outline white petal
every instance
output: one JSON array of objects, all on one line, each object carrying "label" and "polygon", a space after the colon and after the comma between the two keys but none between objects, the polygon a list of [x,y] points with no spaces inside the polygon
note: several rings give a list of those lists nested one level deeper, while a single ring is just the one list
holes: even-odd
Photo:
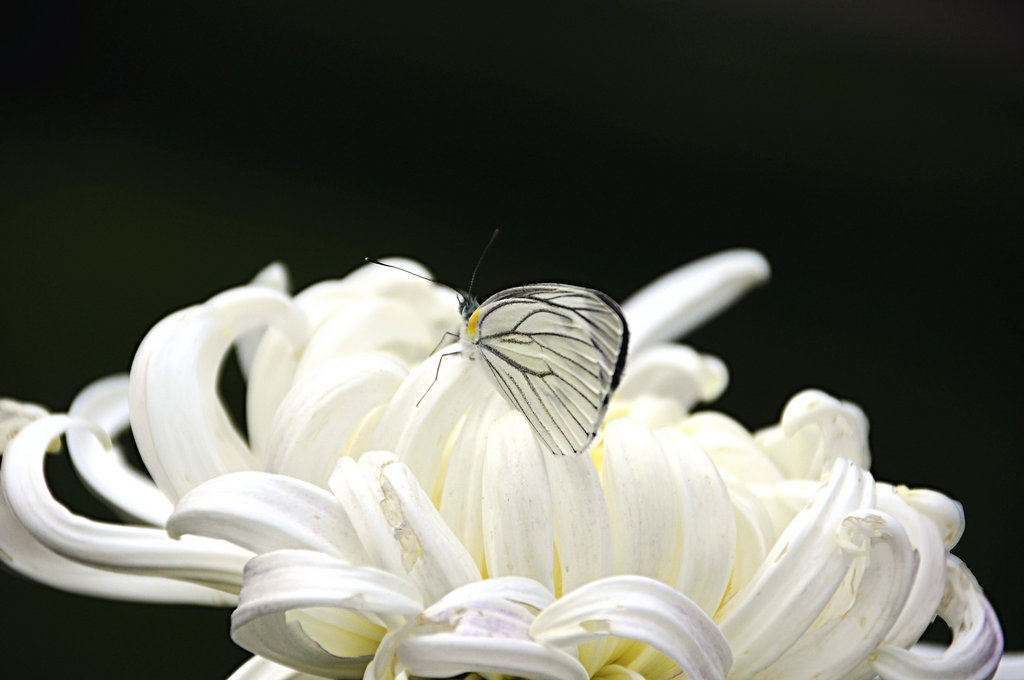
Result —
[{"label": "white petal", "polygon": [[278,664],[258,656],[254,656],[232,673],[227,680],[315,680],[321,676],[312,676]]},{"label": "white petal", "polygon": [[645,680],[644,676],[639,673],[615,664],[609,664],[601,667],[597,674],[592,676],[593,680]]},{"label": "white petal", "polygon": [[143,576],[110,571],[85,565],[65,558],[47,548],[32,536],[13,513],[0,487],[0,559],[11,569],[33,580],[57,588],[84,595],[125,601],[230,606],[237,600],[234,595],[200,585],[154,576]]},{"label": "white petal", "polygon": [[424,596],[424,602],[430,603],[451,590],[480,579],[480,573],[472,559],[445,523],[408,467],[395,461],[377,463],[371,455],[367,460],[367,469],[374,470],[379,482],[384,511],[390,522],[418,545],[420,553],[407,568],[409,576]]},{"label": "white petal", "polygon": [[407,574],[405,561],[412,562],[419,553],[419,546],[412,543],[400,521],[393,525],[383,510],[381,499],[382,495],[374,480],[366,477],[356,460],[346,457],[339,460],[336,468],[329,481],[329,487],[341,505],[367,553],[370,565],[397,575]]},{"label": "white petal", "polygon": [[[318,357],[324,360],[338,356],[336,352],[365,351],[389,353],[399,358],[408,366],[416,365],[437,345],[447,331],[456,331],[460,323],[457,298],[453,291],[398,270],[371,264],[354,271],[341,280],[320,282],[296,295],[296,301],[307,314],[315,328],[312,351],[308,360],[304,357],[300,374],[316,366]],[[429,272],[418,263],[400,258],[391,258],[380,261],[429,278]],[[351,342],[362,343],[363,349],[342,349]],[[373,312],[385,308],[394,310],[390,317]],[[358,330],[359,338],[346,331],[345,325]]]},{"label": "white petal", "polygon": [[491,425],[487,440],[482,485],[482,514],[486,563],[489,577],[522,576],[531,578],[553,591],[554,540],[553,508],[544,459],[549,454],[542,448],[536,435],[522,413],[510,412]]},{"label": "white petal", "polygon": [[939,530],[947,550],[951,550],[956,546],[963,534],[965,526],[965,517],[962,505],[939,492],[928,489],[910,489],[899,486],[898,491],[901,498],[909,505],[922,515],[930,519]]},{"label": "white petal", "polygon": [[289,477],[253,471],[223,475],[203,483],[183,496],[167,523],[167,531],[173,537],[191,534],[223,539],[257,553],[288,548],[311,549],[338,556],[353,564],[369,564],[369,559],[353,527],[333,494],[307,482]]},{"label": "white petal", "polygon": [[868,422],[862,410],[852,403],[838,400],[819,390],[804,390],[790,399],[783,411],[780,426],[759,432],[754,438],[789,479],[818,479],[836,458],[845,458],[865,469],[870,469],[870,454],[868,446]]},{"label": "white petal", "polygon": [[[72,429],[66,435],[69,454],[76,471],[87,488],[95,495],[128,519],[155,526],[162,526],[174,506],[149,478],[133,468],[119,447],[115,443],[108,451],[87,431]],[[89,385],[76,396],[69,409],[69,415],[95,423],[107,433],[111,440],[128,426],[129,382],[126,373],[99,380]]]},{"label": "white petal", "polygon": [[54,499],[47,486],[43,466],[46,446],[55,438],[72,427],[86,428],[106,444],[110,444],[104,432],[90,423],[65,416],[50,416],[27,426],[8,447],[0,471],[4,492],[14,514],[30,533],[48,548],[61,555],[88,565],[142,574],[171,577],[234,592],[240,585],[242,568],[250,553],[220,541],[197,537],[188,537],[180,541],[173,540],[161,529],[96,522],[74,514]]},{"label": "white petal", "polygon": [[[280,262],[272,262],[258,272],[250,284],[287,294],[290,288],[289,274],[284,264]],[[243,378],[247,381],[250,374],[254,356],[264,332],[263,328],[255,328],[241,335],[236,342],[236,350],[240,368]]]},{"label": "white petal", "polygon": [[569,679],[586,680],[587,674],[577,660],[563,651],[540,644],[530,638],[529,628],[537,610],[553,600],[552,595],[538,583],[524,578],[506,577],[469,584],[450,593],[422,613],[418,618],[384,640],[367,678],[384,678],[405,677],[402,673],[431,677],[447,677],[467,672],[498,673],[519,677],[558,680]]},{"label": "white petal", "polygon": [[376,352],[386,353],[407,364],[415,363],[422,359],[438,341],[440,337],[432,332],[431,328],[422,323],[419,311],[397,300],[370,298],[339,308],[317,325],[298,365],[295,376],[299,379],[328,361],[353,354]]},{"label": "white petal", "polygon": [[[6,446],[21,430],[25,425],[50,415],[48,411],[40,405],[11,399],[0,398],[0,455],[5,450]],[[55,440],[46,450],[51,453],[57,453],[60,449],[60,440]]]},{"label": "white petal", "polygon": [[605,429],[604,459],[601,473],[615,540],[615,573],[639,574],[666,581],[673,570],[674,548],[677,543],[679,531],[674,477],[664,452],[651,431],[630,419],[617,419],[608,423]]},{"label": "white petal", "polygon": [[292,386],[301,353],[292,343],[288,336],[272,327],[264,330],[253,355],[246,390],[245,412],[250,451],[256,466],[263,467],[267,454],[267,442],[276,412],[284,397]]},{"label": "white petal", "polygon": [[[297,353],[287,337],[271,328],[263,335],[254,357],[247,393],[246,409],[250,446],[259,460],[265,451],[272,421],[279,406],[296,379],[300,363],[306,353]],[[323,322],[334,313],[344,315],[345,310],[375,300],[385,299],[396,291],[389,290],[387,285],[381,285],[381,278],[397,276],[413,281],[417,289],[436,287],[407,275],[380,267],[372,267],[377,273],[364,266],[341,280],[324,281],[309,287],[295,296],[294,303],[305,314],[314,337]],[[304,361],[303,371],[307,373],[316,368],[315,362]],[[360,329],[367,336],[372,336],[372,329]],[[332,358],[319,352],[320,359],[325,361]],[[422,303],[422,294],[415,300]]]},{"label": "white petal", "polygon": [[826,484],[808,507],[794,518],[750,582],[727,601],[716,617],[720,627],[732,647],[734,664],[729,677],[744,678],[773,662],[800,637],[822,612],[847,573],[852,557],[840,549],[836,533],[841,521],[852,511],[872,508],[874,502],[873,481],[868,473],[842,459],[834,464]]},{"label": "white petal", "polygon": [[608,636],[613,636],[645,643],[661,652],[679,666],[690,680],[724,678],[731,662],[729,645],[711,619],[693,602],[666,584],[645,577],[629,575],[612,577],[588,584],[564,596],[539,614],[531,627],[531,635],[541,643],[562,646],[575,645]]},{"label": "white petal", "polygon": [[665,453],[675,481],[680,534],[676,549],[677,568],[668,583],[687,596],[711,616],[717,611],[729,583],[737,545],[737,538],[734,512],[729,493],[713,462],[690,438],[677,430],[662,427],[653,433]]},{"label": "white petal", "polygon": [[453,677],[465,672],[493,673],[538,680],[587,680],[588,674],[575,658],[564,652],[525,640],[467,636],[449,633],[437,633],[432,635],[409,637],[398,646],[398,659],[412,674],[428,677]]},{"label": "white petal", "polygon": [[559,563],[559,578],[556,582],[556,593],[568,592],[588,582],[614,574],[615,565],[614,542],[611,520],[598,473],[590,456],[548,456],[544,458],[552,496],[556,544]]},{"label": "white petal", "polygon": [[339,612],[338,623],[354,629],[374,630],[375,625],[361,615],[367,613],[385,617],[406,616],[419,612],[421,607],[416,590],[403,578],[369,567],[352,567],[331,556],[312,551],[282,550],[254,557],[247,566],[238,608],[232,613],[232,638],[241,646],[268,659],[311,674],[333,677],[360,677],[372,653],[355,656],[340,656],[328,649],[366,648],[363,636],[348,634],[341,626],[336,627],[334,636],[325,636],[323,627],[317,626],[318,639],[314,639],[303,626],[302,617],[289,614],[313,608],[330,608],[351,611]]},{"label": "white petal", "polygon": [[233,625],[243,625],[251,619],[272,611],[311,607],[327,607],[349,609],[389,616],[414,616],[422,610],[421,598],[415,587],[406,579],[372,567],[353,566],[336,557],[312,550],[278,550],[251,558],[246,566],[244,586],[239,595],[239,605],[233,616]]},{"label": "white petal", "polygon": [[760,484],[765,485],[773,485],[782,482],[785,478],[773,461],[764,453],[751,435],[742,426],[723,414],[709,411],[702,411],[688,417],[681,425],[681,429],[693,439],[722,471],[730,474],[748,485]]},{"label": "white petal", "polygon": [[716,357],[700,354],[688,346],[676,344],[658,344],[631,356],[621,383],[615,392],[618,398],[635,399],[641,396],[662,396],[678,402],[684,412],[688,412],[695,404],[714,400],[724,391],[728,381],[728,373],[724,364]]},{"label": "white petal", "polygon": [[372,449],[393,452],[411,469],[430,498],[439,500],[442,494],[444,480],[445,456],[452,444],[451,437],[458,424],[474,405],[478,405],[497,389],[490,382],[486,367],[479,361],[471,361],[445,348],[415,368],[399,389],[378,424],[371,442]]},{"label": "white petal", "polygon": [[749,490],[756,496],[770,516],[774,536],[772,542],[780,536],[796,515],[810,503],[820,488],[821,484],[819,480],[789,480],[771,486],[761,485],[749,485]]},{"label": "white petal", "polygon": [[693,262],[660,277],[627,299],[622,306],[630,328],[630,350],[637,351],[657,342],[671,340],[686,333],[721,311],[752,287],[766,281],[769,275],[769,264],[759,253],[749,250],[732,250],[721,252]]},{"label": "white petal", "polygon": [[897,647],[906,648],[918,640],[933,618],[939,607],[946,577],[946,550],[938,528],[930,519],[918,512],[903,499],[905,489],[898,489],[888,484],[878,483],[876,487],[877,505],[880,510],[896,518],[906,531],[911,544],[920,556],[919,565],[912,589],[898,621],[886,637],[886,643]]},{"label": "white petal", "polygon": [[770,517],[762,504],[746,486],[728,475],[725,480],[732,504],[736,530],[736,550],[726,597],[730,598],[738,591],[747,585],[766,558],[767,554],[777,539],[777,535],[773,530]]},{"label": "white petal", "polygon": [[472,558],[447,526],[408,468],[388,452],[368,452],[361,457],[358,463],[349,458],[342,458],[330,481],[331,488],[343,506],[374,566],[401,575],[407,574],[423,595],[425,603],[433,602],[449,591],[481,577]]},{"label": "white petal", "polygon": [[993,680],[1020,680],[1024,679],[1024,653],[1020,652],[1005,653],[1002,657]]},{"label": "white petal", "polygon": [[406,258],[392,257],[380,259],[384,263],[407,271],[403,272],[369,263],[347,275],[343,281],[346,285],[355,286],[377,297],[399,299],[420,312],[422,318],[421,323],[428,324],[432,329],[432,348],[440,339],[444,332],[456,330],[461,320],[458,311],[458,297],[451,289],[410,275],[405,272],[412,272],[428,279],[432,278],[431,273],[420,263]]},{"label": "white petal", "polygon": [[950,554],[947,558],[947,576],[945,592],[939,614],[952,631],[953,640],[948,649],[938,657],[927,656],[889,645],[884,645],[878,649],[871,663],[872,669],[887,680],[981,680],[990,678],[996,670],[1003,648],[1003,637],[998,621],[992,608],[966,566]]},{"label": "white petal", "polygon": [[461,425],[444,473],[444,484],[439,506],[442,517],[472,557],[478,568],[483,570],[484,560],[483,528],[481,506],[483,475],[487,437],[490,425],[512,409],[501,395],[494,393],[472,407]]},{"label": "white petal", "polygon": [[254,468],[255,460],[233,424],[218,396],[216,381],[221,361],[234,340],[247,330],[269,324],[286,332],[294,347],[303,347],[307,331],[305,318],[286,296],[272,291],[251,286],[228,291],[212,298],[206,303],[176,313],[159,322],[144,339],[135,357],[130,377],[131,421],[139,451],[157,486],[174,502],[198,483],[224,473]]},{"label": "white petal", "polygon": [[841,524],[839,541],[844,550],[860,557],[859,561],[864,563],[847,575],[847,582],[839,588],[829,607],[834,608],[839,600],[838,611],[826,612],[824,621],[820,620],[775,662],[753,676],[758,680],[780,680],[800,676],[824,680],[845,678],[857,666],[863,667],[856,677],[872,677],[864,661],[878,646],[897,620],[911,589],[918,561],[903,528],[892,517],[876,511],[858,511],[847,516]]},{"label": "white petal", "polygon": [[504,576],[472,582],[458,588],[447,594],[430,607],[430,611],[440,611],[460,606],[467,602],[479,600],[501,600],[522,605],[538,611],[550,605],[555,599],[551,591],[533,579],[517,576]]},{"label": "white petal", "polygon": [[371,410],[388,402],[406,374],[405,368],[393,360],[383,356],[360,354],[330,361],[318,367],[296,383],[286,395],[275,415],[266,449],[266,469],[308,481],[326,488],[329,477],[360,424]]}]

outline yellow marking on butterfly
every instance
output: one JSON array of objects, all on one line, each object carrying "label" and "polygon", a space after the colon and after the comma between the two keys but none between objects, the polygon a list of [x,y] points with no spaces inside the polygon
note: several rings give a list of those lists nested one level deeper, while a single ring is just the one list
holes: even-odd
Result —
[{"label": "yellow marking on butterfly", "polygon": [[477,333],[477,323],[480,310],[479,308],[473,312],[467,323],[467,335],[472,339],[476,337]]}]

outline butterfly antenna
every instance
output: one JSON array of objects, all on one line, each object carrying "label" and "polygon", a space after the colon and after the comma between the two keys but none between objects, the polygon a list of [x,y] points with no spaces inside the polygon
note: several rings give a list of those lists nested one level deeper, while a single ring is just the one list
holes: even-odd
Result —
[{"label": "butterfly antenna", "polygon": [[485,256],[496,239],[500,230],[496,228],[487,244],[482,251],[470,280],[469,288],[467,292],[468,297],[472,297],[472,292],[476,276]]},{"label": "butterfly antenna", "polygon": [[385,267],[394,269],[421,279],[450,289],[455,292],[460,303],[460,305],[465,301],[466,297],[464,293],[458,289],[446,283],[433,279],[394,265],[382,262],[373,258],[365,257],[363,261]]},{"label": "butterfly antenna", "polygon": [[[382,262],[372,258],[366,257],[363,261],[385,267],[394,269],[427,281],[434,283],[440,283],[433,279],[394,265]],[[439,285],[447,285],[442,283]]]}]

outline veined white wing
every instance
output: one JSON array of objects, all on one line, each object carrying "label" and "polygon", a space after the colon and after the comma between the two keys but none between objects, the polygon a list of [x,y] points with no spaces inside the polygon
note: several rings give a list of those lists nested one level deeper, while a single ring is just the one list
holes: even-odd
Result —
[{"label": "veined white wing", "polygon": [[562,455],[583,453],[599,430],[611,395],[619,382],[627,354],[628,332],[626,321],[618,304],[601,291],[563,284],[536,284],[504,290],[487,299],[468,316],[463,338],[477,349],[474,354],[484,362],[501,391],[511,404],[524,414],[539,436],[553,453]]}]

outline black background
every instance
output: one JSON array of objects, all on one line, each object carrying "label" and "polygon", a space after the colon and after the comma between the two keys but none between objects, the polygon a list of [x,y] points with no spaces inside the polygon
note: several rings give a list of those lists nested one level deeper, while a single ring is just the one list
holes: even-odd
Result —
[{"label": "black background", "polygon": [[[1019,4],[934,2],[698,0],[625,4],[372,6],[352,3],[186,3],[164,8],[128,3],[42,3],[4,27],[0,113],[0,246],[3,312],[0,336],[0,393],[62,409],[88,381],[127,368],[141,335],[161,316],[247,279],[270,260],[287,262],[297,287],[348,272],[367,255],[407,254],[423,261],[443,280],[463,286],[493,227],[504,229],[477,282],[481,295],[520,282],[551,280],[594,285],[621,299],[658,274],[701,255],[737,245],[758,248],[773,264],[773,281],[686,340],[728,362],[732,387],[715,406],[754,429],[772,423],[794,392],[812,385],[861,404],[872,422],[873,473],[880,479],[942,489],[965,504],[968,529],[958,549],[999,610],[1009,648],[1024,648],[1024,626],[1015,552],[1024,524],[1019,490],[1021,409],[1019,348],[1024,62]],[[71,596],[0,573],[0,651],[5,677],[28,679],[72,669],[77,677],[223,677],[246,656],[228,639],[228,610],[121,604]],[[76,489],[64,460],[51,461],[53,485],[72,508],[102,516]]]}]

